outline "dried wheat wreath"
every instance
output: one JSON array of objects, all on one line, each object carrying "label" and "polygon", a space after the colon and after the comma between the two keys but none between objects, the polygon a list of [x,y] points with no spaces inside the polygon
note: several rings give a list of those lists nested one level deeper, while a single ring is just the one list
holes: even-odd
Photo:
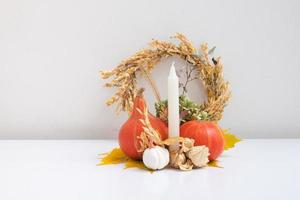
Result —
[{"label": "dried wheat wreath", "polygon": [[107,87],[116,87],[117,91],[114,96],[107,100],[106,104],[109,105],[116,103],[118,104],[117,111],[123,110],[124,111],[131,111],[133,105],[133,101],[137,92],[137,83],[136,78],[138,74],[144,75],[149,82],[154,92],[157,101],[160,102],[161,100],[155,83],[151,77],[151,71],[162,58],[173,56],[178,56],[194,66],[196,69],[198,79],[202,82],[207,93],[207,100],[204,104],[200,106],[201,110],[207,112],[210,117],[209,120],[214,121],[219,121],[222,117],[223,111],[230,97],[229,84],[222,76],[222,65],[220,61],[220,57],[216,58],[212,57],[211,52],[215,49],[213,48],[209,50],[207,43],[202,44],[198,53],[196,49],[193,45],[183,34],[178,33],[172,37],[180,41],[178,45],[168,42],[158,40],[154,40],[150,43],[150,47],[139,51],[132,56],[120,63],[116,68],[111,71],[101,71],[101,76],[103,79],[112,78],[114,79],[104,85]]}]

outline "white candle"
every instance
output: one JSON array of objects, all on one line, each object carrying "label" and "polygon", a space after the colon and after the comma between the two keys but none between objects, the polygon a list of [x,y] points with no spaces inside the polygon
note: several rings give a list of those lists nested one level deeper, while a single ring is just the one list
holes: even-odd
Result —
[{"label": "white candle", "polygon": [[179,99],[178,76],[177,78],[175,67],[173,62],[171,67],[170,70],[168,78],[168,129],[169,137],[178,137],[179,135],[179,126],[180,122],[179,115]]}]

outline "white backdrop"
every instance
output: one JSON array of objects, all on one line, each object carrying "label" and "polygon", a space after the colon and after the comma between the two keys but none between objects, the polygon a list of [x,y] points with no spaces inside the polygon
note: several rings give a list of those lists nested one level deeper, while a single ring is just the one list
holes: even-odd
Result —
[{"label": "white backdrop", "polygon": [[[102,88],[104,82],[99,79],[98,72],[102,69],[109,70],[122,60],[145,46],[153,38],[166,40],[176,32],[182,32],[197,45],[205,41],[218,47],[216,53],[223,57],[225,79],[230,81],[233,94],[231,101],[225,111],[221,125],[241,137],[248,138],[300,137],[300,11],[300,3],[296,0],[251,0],[210,1],[204,0],[185,1],[179,0],[134,0],[130,1],[68,0],[0,0],[0,138],[116,138],[121,124],[127,118],[124,113],[117,117],[113,112],[114,108],[107,108],[103,102],[115,91]],[[161,94],[165,93],[166,68],[171,61],[166,59],[154,72],[156,79],[160,81]],[[153,110],[153,98],[150,90],[146,90],[147,99]],[[196,90],[191,88],[190,92],[195,94]]]}]

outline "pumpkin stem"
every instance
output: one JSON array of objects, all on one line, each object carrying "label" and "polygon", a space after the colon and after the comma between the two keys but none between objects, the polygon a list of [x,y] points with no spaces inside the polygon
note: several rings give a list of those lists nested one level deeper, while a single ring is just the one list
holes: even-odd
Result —
[{"label": "pumpkin stem", "polygon": [[146,104],[146,103],[143,97],[143,93],[145,89],[143,88],[139,88],[137,91],[132,111],[131,116],[133,116],[138,119],[141,118],[143,118],[143,113],[141,113],[136,109],[138,109],[142,112],[144,112]]},{"label": "pumpkin stem", "polygon": [[143,97],[143,94],[145,90],[144,88],[139,88],[141,89],[138,89],[136,96],[141,97]]}]

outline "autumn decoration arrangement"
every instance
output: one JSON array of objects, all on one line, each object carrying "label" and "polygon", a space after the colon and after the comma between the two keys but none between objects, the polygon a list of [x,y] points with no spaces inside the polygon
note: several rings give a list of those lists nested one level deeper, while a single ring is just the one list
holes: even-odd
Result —
[{"label": "autumn decoration arrangement", "polygon": [[[156,170],[171,168],[182,170],[190,170],[209,166],[218,167],[217,160],[223,151],[233,147],[240,139],[219,127],[218,122],[222,117],[223,111],[230,97],[228,82],[223,79],[221,59],[213,56],[215,47],[210,49],[206,43],[201,45],[198,51],[184,35],[178,33],[172,38],[179,41],[179,43],[168,42],[157,40],[153,40],[148,48],[142,50],[120,63],[117,67],[110,71],[102,71],[100,76],[104,79],[111,79],[104,86],[116,88],[116,93],[107,101],[107,105],[117,104],[117,112],[124,111],[129,112],[129,118],[120,126],[119,137],[119,146],[108,153],[102,154],[100,165],[125,163],[125,168],[137,167],[141,169]],[[182,69],[175,68],[174,63],[170,68],[170,73],[168,79],[168,100],[162,100],[157,86],[151,75],[152,70],[161,59],[173,56],[177,56],[186,61],[187,65]],[[151,114],[148,110],[148,106],[144,98],[144,89],[138,87],[136,79],[140,76],[145,77],[153,90],[156,101],[155,105],[156,115]],[[206,101],[200,105],[188,98],[188,83],[192,81],[197,81],[204,86],[207,96]]]}]

